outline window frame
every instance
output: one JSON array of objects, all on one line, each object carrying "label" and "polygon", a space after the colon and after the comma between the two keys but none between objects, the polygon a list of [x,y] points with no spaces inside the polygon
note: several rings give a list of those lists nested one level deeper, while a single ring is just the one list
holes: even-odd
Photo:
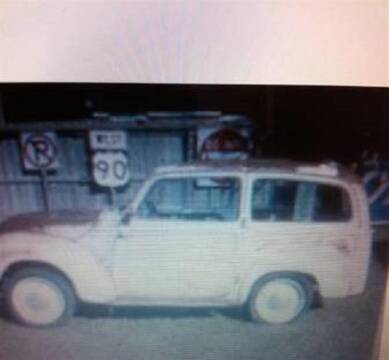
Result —
[{"label": "window frame", "polygon": [[[356,221],[356,217],[355,210],[356,206],[354,197],[352,195],[351,185],[346,184],[345,182],[338,178],[330,179],[324,179],[311,176],[306,176],[296,177],[296,175],[274,174],[253,174],[250,178],[248,186],[249,190],[247,193],[247,203],[246,210],[247,218],[252,224],[291,224],[296,225],[296,224],[313,226],[311,225],[329,225],[333,226],[339,224],[348,224]],[[254,192],[254,185],[257,180],[282,180],[300,183],[311,183],[319,185],[334,187],[340,189],[347,197],[349,208],[349,215],[347,220],[335,221],[307,221],[285,220],[276,221],[262,220],[261,219],[257,220],[253,218],[252,207],[252,203]]]},{"label": "window frame", "polygon": [[[153,177],[148,180],[136,198],[134,205],[134,217],[143,221],[178,221],[189,222],[204,223],[208,224],[212,222],[220,224],[239,222],[242,217],[243,211],[244,186],[245,186],[244,176],[235,172],[218,172],[216,173],[208,172],[203,173],[187,174],[166,174]],[[196,220],[181,218],[169,218],[147,217],[139,216],[138,213],[143,202],[153,188],[156,183],[162,180],[192,179],[207,178],[233,178],[237,180],[239,186],[238,203],[237,209],[238,213],[234,219],[218,220]]]}]

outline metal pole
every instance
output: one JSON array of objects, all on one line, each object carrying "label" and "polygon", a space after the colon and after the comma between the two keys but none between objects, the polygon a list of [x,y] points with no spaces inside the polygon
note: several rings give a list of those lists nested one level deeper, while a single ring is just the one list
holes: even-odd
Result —
[{"label": "metal pole", "polygon": [[117,207],[117,198],[116,194],[117,195],[114,187],[109,187],[110,195],[111,204],[111,208],[114,209]]},{"label": "metal pole", "polygon": [[6,124],[4,110],[2,98],[0,93],[0,127],[5,127]]},{"label": "metal pole", "polygon": [[48,190],[47,173],[45,169],[41,169],[40,173],[41,177],[42,196],[43,199],[44,211],[49,212]]},{"label": "metal pole", "polygon": [[185,153],[183,155],[187,158],[184,160],[189,161],[193,161],[196,159],[197,151],[197,144],[196,139],[197,141],[197,136],[196,131],[191,129],[192,130],[187,131],[186,136],[186,144],[187,148]]}]

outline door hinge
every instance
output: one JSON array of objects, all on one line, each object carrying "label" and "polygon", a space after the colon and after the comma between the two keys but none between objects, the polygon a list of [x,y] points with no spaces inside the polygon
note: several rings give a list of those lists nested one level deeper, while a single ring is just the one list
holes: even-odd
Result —
[{"label": "door hinge", "polygon": [[243,228],[246,226],[246,218],[242,218],[240,222],[240,227]]}]

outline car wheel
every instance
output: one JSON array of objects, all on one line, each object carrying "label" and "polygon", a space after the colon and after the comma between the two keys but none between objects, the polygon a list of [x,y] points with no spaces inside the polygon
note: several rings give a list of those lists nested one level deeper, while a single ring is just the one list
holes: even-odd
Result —
[{"label": "car wheel", "polygon": [[290,322],[300,316],[304,311],[310,307],[313,297],[312,292],[308,283],[302,279],[296,279],[292,277],[276,277],[276,278],[259,281],[255,286],[249,300],[249,308],[251,317],[254,321],[263,322],[270,324],[281,324]]},{"label": "car wheel", "polygon": [[5,301],[6,307],[11,317],[19,323],[24,325],[36,327],[45,327],[64,324],[71,318],[74,313],[76,305],[76,301],[73,289],[69,282],[62,276],[54,272],[38,268],[28,267],[14,272],[8,276],[4,283]]}]

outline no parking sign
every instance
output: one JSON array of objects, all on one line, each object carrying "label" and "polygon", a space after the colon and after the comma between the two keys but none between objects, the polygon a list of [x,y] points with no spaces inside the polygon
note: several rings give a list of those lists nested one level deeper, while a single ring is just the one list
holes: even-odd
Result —
[{"label": "no parking sign", "polygon": [[56,134],[53,132],[39,132],[32,133],[26,132],[21,134],[21,148],[24,170],[37,171],[54,170],[59,167],[58,156],[58,143]]},{"label": "no parking sign", "polygon": [[48,211],[49,209],[48,193],[47,172],[49,170],[55,170],[59,168],[58,155],[58,143],[56,133],[52,132],[25,132],[21,134],[21,151],[24,169],[28,171],[36,171],[40,173],[42,190],[43,204],[45,210]]}]

